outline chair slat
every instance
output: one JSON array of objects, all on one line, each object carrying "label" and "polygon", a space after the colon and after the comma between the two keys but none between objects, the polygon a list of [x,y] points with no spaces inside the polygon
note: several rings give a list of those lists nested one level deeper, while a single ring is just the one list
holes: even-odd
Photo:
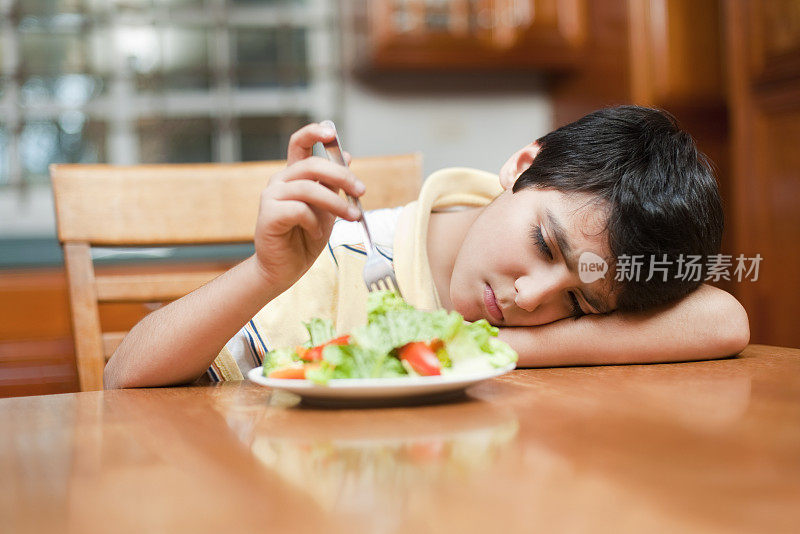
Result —
[{"label": "chair slat", "polygon": [[260,191],[265,187],[271,175],[283,167],[280,162],[260,164],[241,164],[222,167],[213,165],[153,165],[126,167],[103,165],[55,165],[50,169],[55,196],[60,241],[86,241],[93,245],[159,245],[166,244],[244,242],[251,241],[258,208]]},{"label": "chair slat", "polygon": [[179,298],[200,287],[223,273],[223,270],[198,272],[119,275],[97,275],[96,280],[97,298],[99,302],[142,302],[171,300]]},{"label": "chair slat", "polygon": [[367,210],[390,207],[394,207],[406,204],[417,199],[422,185],[422,155],[418,154],[413,154],[360,158],[354,158],[350,166],[355,175],[366,185],[367,191],[361,199],[363,208]]},{"label": "chair slat", "polygon": [[[272,175],[284,168],[285,161],[226,164],[144,165],[127,167],[106,165],[61,164],[51,166],[50,172],[55,196],[59,241],[86,241],[93,245],[109,245],[124,246],[252,242],[260,195]],[[367,210],[399,205],[415,200],[421,185],[421,157],[417,154],[355,159],[351,166],[354,172],[368,187],[362,203]]]}]

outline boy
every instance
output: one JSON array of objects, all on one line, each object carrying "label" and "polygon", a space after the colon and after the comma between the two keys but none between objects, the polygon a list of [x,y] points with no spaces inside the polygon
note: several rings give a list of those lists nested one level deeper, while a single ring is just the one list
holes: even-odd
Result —
[{"label": "boy", "polygon": [[[519,366],[541,366],[662,362],[727,356],[741,351],[750,339],[746,312],[731,295],[702,283],[705,268],[695,277],[683,277],[682,256],[717,254],[722,234],[722,212],[716,182],[690,137],[665,112],[626,105],[597,111],[538,140],[512,155],[496,176],[463,168],[436,172],[426,182],[418,202],[400,209],[374,211],[369,217],[386,254],[393,255],[399,283],[405,298],[418,307],[455,309],[470,321],[484,318],[501,328],[500,336],[520,354]],[[272,177],[263,193],[255,233],[255,254],[209,284],[149,315],[132,330],[109,361],[104,374],[106,387],[150,386],[194,381],[207,373],[213,380],[239,378],[263,359],[270,348],[302,342],[300,320],[322,315],[334,319],[341,333],[362,321],[366,290],[359,281],[357,234],[351,236],[357,213],[337,194],[340,188],[358,197],[365,189],[347,168],[311,156],[314,143],[331,141],[333,133],[314,123],[297,131],[290,140],[286,168]],[[638,276],[614,277],[618,265],[638,256],[657,259],[659,270],[648,273],[648,263]],[[588,261],[600,267],[596,276],[587,277],[579,264]],[[473,206],[469,209],[441,211],[455,205]]]}]

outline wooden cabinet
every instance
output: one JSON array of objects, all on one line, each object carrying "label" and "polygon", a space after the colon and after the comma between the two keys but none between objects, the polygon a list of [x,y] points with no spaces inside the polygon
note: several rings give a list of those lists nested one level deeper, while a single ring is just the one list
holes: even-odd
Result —
[{"label": "wooden cabinet", "polygon": [[793,0],[743,1],[727,3],[728,62],[730,71],[733,169],[732,191],[733,217],[736,250],[748,256],[761,255],[763,259],[758,282],[742,282],[736,288],[736,293],[750,314],[752,341],[800,347],[800,331],[797,327],[797,300],[800,295],[800,147],[800,4]]},{"label": "wooden cabinet", "polygon": [[730,15],[732,19],[743,15],[743,21],[729,19],[729,23],[742,25],[730,28],[739,36],[746,37],[747,49],[738,50],[732,61],[739,62],[747,65],[747,76],[754,86],[762,88],[771,83],[789,82],[800,74],[800,4],[795,0],[771,0],[767,2],[746,2],[747,7],[731,6]]},{"label": "wooden cabinet", "polygon": [[[74,345],[70,317],[66,277],[63,267],[45,267],[25,270],[0,270],[0,397],[62,393],[79,391]],[[100,305],[100,319],[104,331],[126,331],[159,305],[124,302],[115,302]],[[114,265],[97,267],[97,274],[139,274],[191,269],[198,271],[224,269],[231,267],[231,261],[203,261],[189,264],[185,263],[145,265]]]},{"label": "wooden cabinet", "polygon": [[723,105],[725,86],[722,45],[721,12],[718,2],[707,0],[700,2],[693,0],[635,0],[628,3],[631,77],[630,82],[632,100],[640,104],[667,107],[694,108]]},{"label": "wooden cabinet", "polygon": [[561,69],[574,67],[583,55],[586,32],[586,0],[376,0],[361,3],[356,12],[365,15],[355,26],[363,33],[359,47],[358,70],[401,71],[419,70],[426,71],[438,70],[449,71]]},{"label": "wooden cabinet", "polygon": [[625,2],[600,1],[589,3],[587,15],[587,47],[590,51],[580,68],[556,81],[553,92],[557,125],[569,122],[598,107],[622,103],[632,103],[663,108],[688,117],[694,112],[705,116],[711,111],[724,111],[726,104],[726,82],[725,78],[721,5],[719,1],[667,0],[632,0]]},{"label": "wooden cabinet", "polygon": [[63,269],[54,267],[20,271],[0,270],[0,397],[73,392],[78,391],[78,382],[69,317],[65,275]]}]

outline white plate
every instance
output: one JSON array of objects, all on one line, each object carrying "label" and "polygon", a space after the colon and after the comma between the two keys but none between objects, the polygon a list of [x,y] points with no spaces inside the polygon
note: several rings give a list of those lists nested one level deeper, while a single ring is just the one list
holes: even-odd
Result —
[{"label": "white plate", "polygon": [[514,369],[515,364],[510,365],[483,373],[457,375],[390,378],[372,378],[332,379],[325,385],[319,385],[307,379],[284,379],[263,377],[263,367],[254,368],[248,372],[248,378],[255,383],[272,388],[291,392],[300,396],[306,402],[343,405],[421,402],[441,400],[461,395],[467,387],[479,382],[502,375]]}]

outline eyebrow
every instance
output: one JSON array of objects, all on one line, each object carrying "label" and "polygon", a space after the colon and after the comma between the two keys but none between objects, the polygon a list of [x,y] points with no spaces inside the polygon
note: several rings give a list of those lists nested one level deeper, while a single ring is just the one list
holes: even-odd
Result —
[{"label": "eyebrow", "polygon": [[[567,238],[567,233],[564,227],[550,209],[546,209],[545,214],[547,219],[553,236],[564,258],[568,268],[573,273],[577,272],[577,267],[572,248]],[[607,313],[608,308],[603,301],[592,293],[582,289],[581,291],[584,297],[589,304],[600,313]]]}]

